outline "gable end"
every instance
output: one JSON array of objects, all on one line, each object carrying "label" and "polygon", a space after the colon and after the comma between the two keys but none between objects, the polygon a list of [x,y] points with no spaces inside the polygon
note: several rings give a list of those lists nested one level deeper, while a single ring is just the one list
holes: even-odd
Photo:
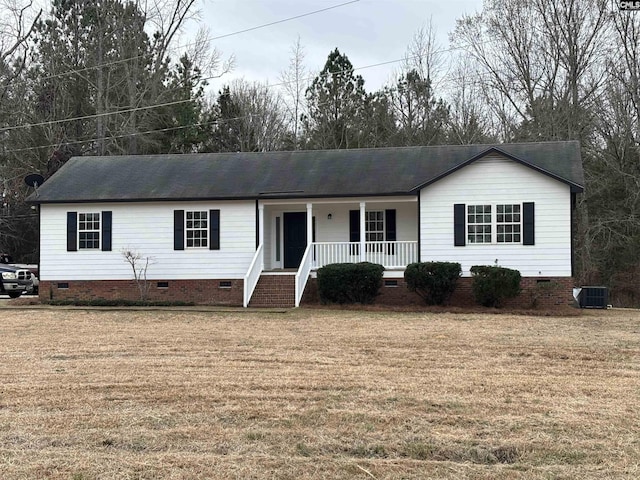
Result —
[{"label": "gable end", "polygon": [[524,160],[497,147],[491,147],[441,174],[429,180],[417,185],[410,190],[412,192],[417,192],[422,189],[461,169],[478,160],[486,157],[492,154],[497,154],[552,178],[570,186],[571,193],[580,193],[584,190],[582,186],[572,182]]}]

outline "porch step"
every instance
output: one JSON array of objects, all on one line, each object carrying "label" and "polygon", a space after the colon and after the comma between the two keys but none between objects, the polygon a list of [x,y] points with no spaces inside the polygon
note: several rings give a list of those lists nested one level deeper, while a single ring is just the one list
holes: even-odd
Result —
[{"label": "porch step", "polygon": [[283,275],[274,275],[262,274],[259,280],[249,303],[249,307],[268,307],[289,308],[295,306],[295,273]]}]

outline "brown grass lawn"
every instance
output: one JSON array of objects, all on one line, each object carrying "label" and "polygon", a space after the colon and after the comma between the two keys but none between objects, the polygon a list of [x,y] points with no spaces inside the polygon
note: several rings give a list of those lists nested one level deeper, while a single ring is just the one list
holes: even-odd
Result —
[{"label": "brown grass lawn", "polygon": [[5,479],[322,479],[565,479],[640,478],[640,311],[588,311],[574,317],[542,317],[506,315],[368,312],[302,309],[285,313],[245,312],[74,311],[33,309],[3,312],[0,342],[0,478]]}]

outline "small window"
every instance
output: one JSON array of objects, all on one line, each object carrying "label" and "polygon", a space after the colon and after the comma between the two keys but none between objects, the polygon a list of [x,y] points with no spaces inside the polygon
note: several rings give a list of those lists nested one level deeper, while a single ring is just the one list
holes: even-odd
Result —
[{"label": "small window", "polygon": [[497,243],[520,243],[521,239],[521,213],[519,204],[509,204],[505,205],[496,205],[496,221]]},{"label": "small window", "polygon": [[169,282],[167,281],[161,281],[157,282],[157,288],[163,289],[167,289],[169,286]]},{"label": "small window", "polygon": [[78,249],[100,249],[100,213],[78,213]]},{"label": "small window", "polygon": [[68,289],[69,287],[69,283],[65,282],[59,282],[61,283],[57,283],[57,288],[60,289]]},{"label": "small window", "polygon": [[365,211],[366,217],[366,242],[384,241],[384,211]]},{"label": "small window", "polygon": [[387,287],[397,287],[398,285],[398,280],[392,279],[385,279],[384,282],[384,286]]},{"label": "small window", "polygon": [[185,227],[186,239],[186,246],[189,248],[204,248],[208,247],[208,211],[186,211],[186,223]]},{"label": "small window", "polygon": [[[385,228],[384,217],[385,219],[384,211],[365,211],[365,236],[366,242],[383,242],[385,239]],[[382,251],[383,245],[379,244],[375,245],[367,244],[367,252],[378,252]]]},{"label": "small window", "polygon": [[491,243],[492,230],[491,205],[469,205],[467,208],[467,237],[468,243]]},{"label": "small window", "polygon": [[232,282],[230,281],[220,281],[219,284],[219,288],[226,289],[228,289],[232,287]]}]

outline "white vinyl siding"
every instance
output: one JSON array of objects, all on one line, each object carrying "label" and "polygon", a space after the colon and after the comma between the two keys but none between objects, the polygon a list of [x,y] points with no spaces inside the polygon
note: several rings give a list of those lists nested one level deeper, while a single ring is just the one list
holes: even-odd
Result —
[{"label": "white vinyl siding", "polygon": [[[134,250],[151,259],[148,271],[148,278],[165,280],[178,279],[239,279],[244,277],[255,252],[255,202],[230,201],[226,202],[184,202],[77,204],[41,205],[41,249],[40,270],[41,280],[120,280],[132,278],[131,268],[125,261],[121,253],[123,249]],[[112,251],[86,250],[66,252],[66,216],[68,211],[87,212],[99,212],[105,210],[112,211]],[[220,209],[220,250],[196,248],[179,251],[174,250],[174,210],[207,211],[211,209]]]},{"label": "white vinyl siding", "polygon": [[[464,276],[470,276],[469,270],[472,265],[494,265],[497,261],[500,266],[517,269],[525,276],[571,276],[571,196],[569,186],[546,175],[504,157],[493,155],[476,161],[471,164],[424,188],[421,193],[420,213],[421,223],[420,234],[421,250],[421,261],[452,261],[461,263]],[[496,205],[522,205],[523,202],[535,202],[535,245],[522,245],[521,238],[519,243],[498,243],[495,233],[491,244],[473,243],[467,242],[466,246],[454,246],[454,204],[477,205],[493,205],[492,215],[496,217]],[[492,222],[496,225],[495,217]]]}]

